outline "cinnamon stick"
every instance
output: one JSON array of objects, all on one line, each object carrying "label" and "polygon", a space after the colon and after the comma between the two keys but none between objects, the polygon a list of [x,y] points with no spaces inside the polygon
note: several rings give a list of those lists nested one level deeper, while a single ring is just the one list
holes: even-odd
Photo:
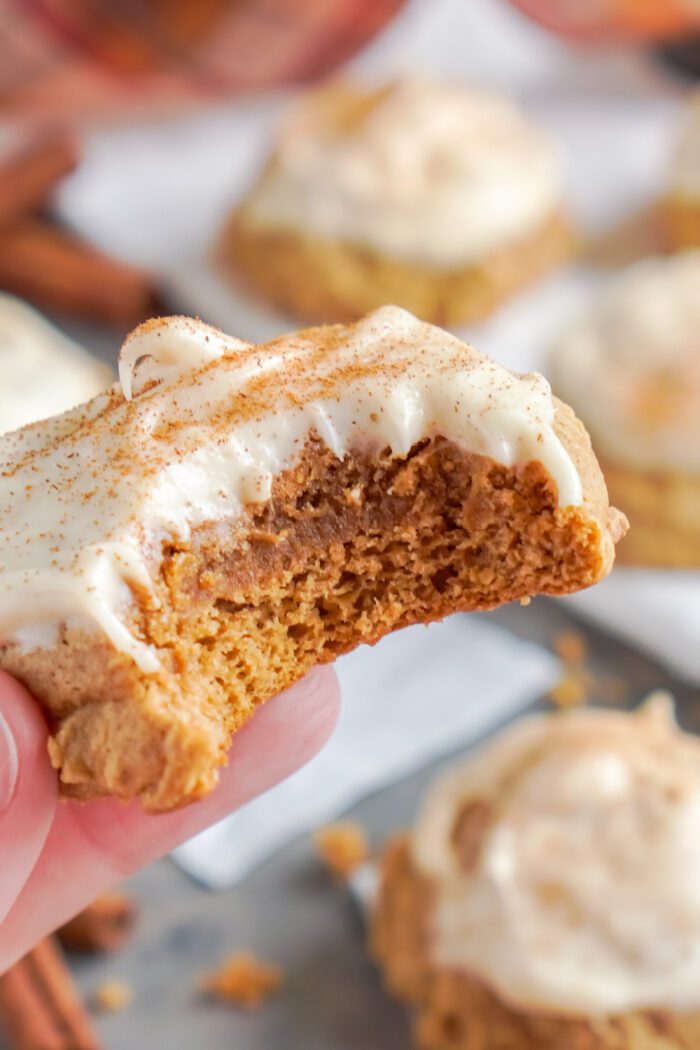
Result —
[{"label": "cinnamon stick", "polygon": [[114,892],[102,895],[57,931],[57,936],[64,949],[80,952],[111,952],[123,947],[133,930],[136,919],[136,906],[132,899],[123,894]]},{"label": "cinnamon stick", "polygon": [[35,139],[16,150],[0,164],[0,224],[5,224],[41,207],[46,203],[58,180],[72,171],[78,163],[78,149],[74,138],[66,133],[56,132],[42,139]]},{"label": "cinnamon stick", "polygon": [[0,288],[27,299],[42,307],[110,324],[120,328],[131,327],[158,311],[154,287],[149,276],[141,270],[111,258],[81,240],[69,232],[43,219],[27,218],[0,229]]},{"label": "cinnamon stick", "polygon": [[39,943],[31,952],[0,977],[0,1026],[3,1030],[10,1050],[100,1050],[100,1045],[56,942],[50,937]]}]

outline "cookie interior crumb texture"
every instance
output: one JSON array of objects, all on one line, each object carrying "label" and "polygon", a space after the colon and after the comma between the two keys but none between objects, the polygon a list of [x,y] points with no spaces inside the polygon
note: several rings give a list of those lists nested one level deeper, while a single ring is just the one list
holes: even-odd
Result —
[{"label": "cookie interior crumb texture", "polygon": [[[25,682],[44,707],[51,727],[50,751],[65,797],[138,796],[150,811],[166,810],[199,798],[214,787],[232,737],[262,702],[298,681],[315,666],[405,625],[436,620],[456,611],[484,610],[538,593],[563,594],[591,585],[608,573],[625,521],[609,507],[606,489],[585,431],[567,407],[555,401],[538,377],[515,377],[448,335],[388,307],[354,328],[314,329],[257,348],[229,340],[215,360],[210,347],[226,337],[184,319],[156,321],[144,333],[161,352],[160,373],[126,406],[118,387],[80,412],[7,436],[20,465],[6,474],[5,485],[29,481],[15,500],[27,507],[25,524],[0,534],[3,545],[29,559],[29,573],[4,573],[6,617],[15,618],[28,580],[31,612],[47,593],[74,603],[84,579],[72,569],[86,553],[82,529],[73,528],[74,546],[66,551],[63,529],[79,515],[94,538],[88,551],[92,578],[78,611],[45,628],[41,618],[26,623],[29,632],[0,643],[0,665]],[[231,512],[230,480],[218,461],[254,411],[268,412],[260,426],[293,426],[317,386],[328,391],[290,461],[268,475],[267,492],[251,491],[241,466],[249,450],[231,457],[231,469],[249,496]],[[454,419],[500,427],[489,439],[495,450],[520,410],[533,453],[510,466],[463,446]],[[391,451],[391,436],[404,420],[431,419],[439,382],[448,391],[471,373],[493,376],[467,414],[469,402],[421,424],[403,452]],[[168,497],[155,507],[161,514],[191,503],[200,520],[180,531],[166,524],[144,536],[143,515],[153,507],[149,485]],[[135,485],[141,492],[110,562],[100,522],[129,505]],[[260,367],[263,375],[211,407],[200,393]],[[168,382],[174,330],[186,355],[196,346],[201,362]],[[35,502],[55,490],[57,524],[48,536],[37,522]],[[35,588],[34,543],[47,548],[46,590]],[[576,497],[570,504],[540,456],[550,456]],[[355,390],[360,410],[374,396],[378,408],[366,418],[352,415],[347,392]],[[337,430],[327,436],[333,412],[347,427],[347,447],[337,448]],[[195,498],[178,478],[184,469],[195,471]],[[180,404],[195,404],[203,419],[192,426]],[[532,410],[533,390],[551,416],[551,423]],[[95,612],[114,628],[109,636],[88,619]],[[39,452],[17,453],[23,442],[39,444]],[[110,450],[94,455],[98,440]],[[201,509],[212,503],[211,521]],[[22,537],[37,534],[28,547]]]}]

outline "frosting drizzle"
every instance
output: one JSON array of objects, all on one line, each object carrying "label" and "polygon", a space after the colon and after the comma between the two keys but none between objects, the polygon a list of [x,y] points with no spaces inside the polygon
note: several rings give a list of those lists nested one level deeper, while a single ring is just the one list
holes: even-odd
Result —
[{"label": "frosting drizzle", "polygon": [[582,493],[578,473],[553,429],[554,407],[548,383],[539,375],[514,375],[454,337],[395,307],[384,307],[351,328],[336,327],[289,335],[264,345],[249,345],[187,318],[166,318],[143,325],[127,340],[120,364],[123,391],[117,386],[85,406],[0,439],[0,636],[7,639],[39,620],[79,616],[98,625],[118,649],[130,653],[146,673],[157,669],[157,655],[129,632],[124,622],[132,590],[153,601],[150,581],[160,562],[162,544],[173,537],[184,542],[199,524],[237,519],[248,505],[269,500],[274,477],[296,462],[312,430],[340,458],[353,447],[390,448],[394,456],[403,456],[422,438],[440,435],[507,465],[540,459],[556,483],[561,505],[580,504]]}]

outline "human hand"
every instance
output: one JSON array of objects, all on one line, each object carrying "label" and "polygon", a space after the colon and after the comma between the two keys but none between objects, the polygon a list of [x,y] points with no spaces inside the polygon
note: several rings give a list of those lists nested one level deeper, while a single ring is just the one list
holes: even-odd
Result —
[{"label": "human hand", "polygon": [[105,799],[86,804],[58,802],[56,773],[50,766],[46,746],[47,730],[38,707],[21,684],[0,671],[0,940],[0,974],[44,936],[87,905],[99,893],[160,856],[293,773],[319,751],[334,728],[339,708],[339,689],[333,670],[319,667],[299,683],[267,703],[234,739],[229,764],[222,772],[219,787],[202,801],[167,815],[148,815],[137,804]]}]

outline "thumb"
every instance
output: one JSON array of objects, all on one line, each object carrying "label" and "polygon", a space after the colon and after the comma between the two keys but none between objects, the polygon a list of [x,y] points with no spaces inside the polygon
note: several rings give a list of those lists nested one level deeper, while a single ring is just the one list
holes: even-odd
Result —
[{"label": "thumb", "polygon": [[56,776],[50,765],[46,747],[47,730],[39,709],[25,689],[7,674],[0,672],[0,847],[3,855],[0,864],[0,924],[4,919],[30,874],[43,847],[54,817],[57,801]]}]

